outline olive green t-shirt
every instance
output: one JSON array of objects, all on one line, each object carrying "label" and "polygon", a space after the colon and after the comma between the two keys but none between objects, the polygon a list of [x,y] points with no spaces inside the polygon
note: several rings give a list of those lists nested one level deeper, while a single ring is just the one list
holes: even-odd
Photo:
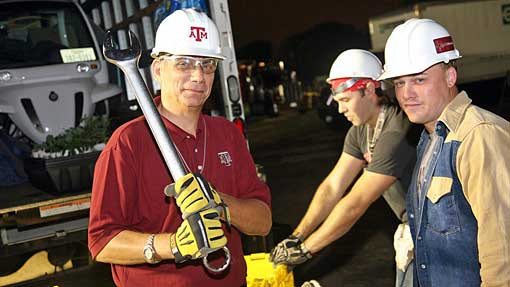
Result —
[{"label": "olive green t-shirt", "polygon": [[[405,210],[405,197],[412,175],[413,170],[416,160],[416,146],[422,127],[412,124],[408,119],[404,112],[397,106],[388,106],[385,117],[385,121],[381,132],[373,150],[371,163],[367,163],[366,170],[372,172],[396,177],[397,181],[384,192],[383,196],[388,203],[395,214],[401,221],[406,222],[407,218]],[[365,160],[364,154],[368,153],[367,138],[367,125],[353,126],[349,129],[344,143],[343,152],[362,160]]]}]

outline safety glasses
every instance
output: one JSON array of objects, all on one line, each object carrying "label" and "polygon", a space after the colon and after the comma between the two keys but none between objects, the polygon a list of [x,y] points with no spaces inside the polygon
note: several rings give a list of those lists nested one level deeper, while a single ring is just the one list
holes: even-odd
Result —
[{"label": "safety glasses", "polygon": [[194,71],[197,66],[200,65],[203,72],[207,74],[214,73],[216,70],[219,60],[214,58],[196,58],[188,56],[172,55],[164,55],[159,57],[160,60],[172,62],[175,69],[184,72],[190,72]]}]

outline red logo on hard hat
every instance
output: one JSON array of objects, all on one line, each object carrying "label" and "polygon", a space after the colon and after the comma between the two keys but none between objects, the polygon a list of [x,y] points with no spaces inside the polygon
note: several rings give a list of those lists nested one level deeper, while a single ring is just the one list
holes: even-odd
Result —
[{"label": "red logo on hard hat", "polygon": [[196,38],[194,39],[198,42],[201,42],[203,38],[204,39],[207,39],[208,37],[204,27],[201,27],[191,26],[191,31],[189,37],[190,38]]},{"label": "red logo on hard hat", "polygon": [[451,51],[455,49],[454,46],[454,44],[451,36],[448,36],[444,37],[432,40],[434,41],[434,43],[436,51],[438,54],[441,53]]}]

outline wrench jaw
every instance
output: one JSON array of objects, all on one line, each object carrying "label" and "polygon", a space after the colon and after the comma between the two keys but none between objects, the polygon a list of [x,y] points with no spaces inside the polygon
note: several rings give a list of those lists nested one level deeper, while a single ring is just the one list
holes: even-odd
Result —
[{"label": "wrench jaw", "polygon": [[134,33],[129,29],[129,38],[130,44],[127,49],[120,49],[117,43],[114,41],[111,29],[106,31],[105,38],[103,45],[103,53],[107,61],[115,65],[120,66],[121,62],[128,61],[135,59],[138,60],[141,54],[141,45],[138,39]]}]

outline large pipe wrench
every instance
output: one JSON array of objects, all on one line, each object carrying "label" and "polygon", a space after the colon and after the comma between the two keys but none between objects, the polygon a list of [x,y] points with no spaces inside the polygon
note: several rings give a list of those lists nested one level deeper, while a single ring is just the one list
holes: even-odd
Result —
[{"label": "large pipe wrench", "polygon": [[[141,55],[141,49],[140,42],[132,31],[129,31],[130,44],[128,48],[123,50],[119,49],[113,39],[111,31],[107,31],[103,45],[103,53],[107,61],[119,67],[124,73],[134,90],[137,101],[147,121],[151,131],[162,154],[166,165],[172,176],[175,181],[186,174],[183,164],[178,154],[175,146],[169,134],[166,129],[159,113],[153,101],[153,99],[138,69],[138,62]],[[226,258],[225,264],[218,268],[214,268],[208,264],[207,257],[207,253],[203,258],[203,263],[206,268],[214,272],[223,272],[229,265],[231,260],[230,251],[225,245],[223,248]]]}]

